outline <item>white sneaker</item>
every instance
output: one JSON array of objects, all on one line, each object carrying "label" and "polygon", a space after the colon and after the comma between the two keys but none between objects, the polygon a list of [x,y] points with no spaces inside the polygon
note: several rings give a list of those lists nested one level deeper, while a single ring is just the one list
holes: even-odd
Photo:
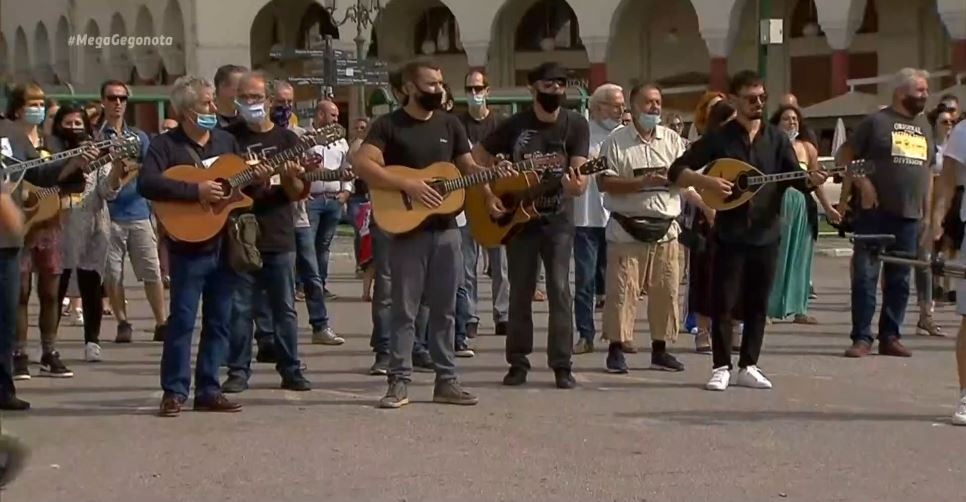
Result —
[{"label": "white sneaker", "polygon": [[76,308],[74,313],[73,320],[73,321],[76,326],[81,326],[85,323],[84,322],[83,312],[81,308]]},{"label": "white sneaker", "polygon": [[966,397],[963,397],[959,402],[957,409],[952,418],[952,424],[955,425],[966,426]]},{"label": "white sneaker", "polygon": [[706,390],[717,391],[725,391],[729,386],[731,375],[729,368],[723,365],[722,367],[714,368],[712,375],[709,381],[705,386]]},{"label": "white sneaker", "polygon": [[85,344],[85,361],[90,362],[98,362],[102,361],[102,349],[97,343],[89,342]]},{"label": "white sneaker", "polygon": [[763,374],[757,366],[752,365],[745,368],[740,369],[735,384],[738,386],[747,387],[757,389],[772,389],[772,384]]}]

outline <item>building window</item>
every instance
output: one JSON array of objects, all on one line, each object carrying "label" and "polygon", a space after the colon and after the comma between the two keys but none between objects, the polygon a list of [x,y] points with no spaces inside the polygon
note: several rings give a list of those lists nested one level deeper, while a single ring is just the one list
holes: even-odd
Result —
[{"label": "building window", "polygon": [[539,0],[526,11],[517,27],[515,41],[515,49],[521,51],[584,50],[580,37],[577,16],[565,0]]},{"label": "building window", "polygon": [[463,53],[457,21],[451,11],[446,6],[437,6],[428,9],[423,13],[416,25],[414,36],[414,53],[419,54],[458,54]]}]

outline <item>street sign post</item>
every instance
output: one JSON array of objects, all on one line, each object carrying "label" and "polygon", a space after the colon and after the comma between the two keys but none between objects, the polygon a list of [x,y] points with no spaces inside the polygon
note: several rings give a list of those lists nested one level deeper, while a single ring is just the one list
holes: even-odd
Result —
[{"label": "street sign post", "polygon": [[292,85],[312,85],[321,87],[323,97],[332,97],[334,86],[371,85],[376,85],[380,86],[388,84],[388,67],[385,62],[372,59],[365,59],[360,61],[350,52],[332,48],[331,36],[325,36],[324,49],[293,49],[275,50],[269,53],[271,58],[282,60],[303,60],[307,62],[305,70],[308,75],[286,78]]}]

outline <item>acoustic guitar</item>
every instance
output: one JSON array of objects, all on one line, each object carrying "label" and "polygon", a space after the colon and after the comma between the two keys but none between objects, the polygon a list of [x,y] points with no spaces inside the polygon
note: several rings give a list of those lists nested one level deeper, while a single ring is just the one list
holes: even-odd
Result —
[{"label": "acoustic guitar", "polygon": [[[34,226],[57,217],[63,207],[62,198],[62,190],[60,186],[44,187],[38,187],[24,180],[20,184],[22,207],[24,215],[24,233],[29,232]],[[125,137],[122,141],[107,154],[92,161],[84,168],[85,173],[95,173],[102,167],[114,161],[130,158],[136,158],[140,153],[140,139],[135,135]]]},{"label": "acoustic guitar", "polygon": [[[714,160],[708,164],[705,174],[732,182],[732,193],[726,197],[722,197],[705,190],[699,190],[705,204],[718,211],[730,210],[742,206],[752,199],[765,184],[803,179],[808,177],[809,171],[801,170],[790,172],[765,175],[756,168],[742,161],[729,158]],[[842,173],[846,173],[852,176],[864,176],[874,170],[874,164],[866,160],[855,160],[845,166],[836,166],[832,163],[820,163],[821,170],[830,175]]]},{"label": "acoustic guitar", "polygon": [[[373,218],[380,229],[390,234],[401,234],[415,230],[423,224],[428,217],[435,215],[454,215],[460,212],[463,208],[466,197],[466,188],[481,185],[508,176],[498,169],[487,169],[462,177],[457,167],[449,162],[437,162],[423,169],[414,169],[402,166],[389,166],[385,168],[400,177],[424,181],[442,196],[444,202],[435,208],[430,208],[411,198],[406,192],[394,189],[383,189],[370,186],[370,198]],[[513,164],[512,169],[519,172],[532,172],[562,165],[563,159],[559,154],[535,154],[530,158]]]},{"label": "acoustic guitar", "polygon": [[[512,177],[499,179],[490,185],[493,194],[499,198],[507,212],[498,218],[493,218],[488,211],[485,192],[481,189],[472,189],[467,191],[465,212],[472,236],[483,247],[494,247],[506,243],[524,224],[543,215],[537,208],[546,199],[547,195],[558,189],[561,184],[561,178],[541,180],[538,172],[525,172]],[[581,175],[592,175],[607,170],[606,157],[600,157],[584,163],[578,170]]]},{"label": "acoustic guitar", "polygon": [[152,205],[158,219],[164,227],[169,237],[183,242],[203,242],[217,235],[224,227],[231,212],[237,209],[250,207],[254,201],[242,192],[244,188],[258,181],[256,167],[265,164],[277,173],[286,161],[299,159],[312,146],[329,144],[344,138],[344,129],[336,123],[303,135],[295,146],[278,152],[253,165],[243,157],[233,154],[221,154],[209,168],[200,168],[194,165],[179,165],[170,167],[162,173],[168,179],[194,184],[211,180],[220,184],[226,197],[214,204],[204,204],[199,201],[153,201]]}]

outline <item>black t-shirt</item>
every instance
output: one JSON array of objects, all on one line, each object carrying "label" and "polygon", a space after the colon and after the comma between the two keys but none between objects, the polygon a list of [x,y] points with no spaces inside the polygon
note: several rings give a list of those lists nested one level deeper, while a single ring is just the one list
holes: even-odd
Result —
[{"label": "black t-shirt", "polygon": [[[257,246],[261,252],[295,252],[294,217],[294,207],[280,185],[271,185],[268,181],[247,187],[244,191],[255,200],[252,210],[258,220],[260,232]],[[266,132],[254,132],[244,124],[236,124],[228,129],[236,138],[244,155],[251,153],[263,159],[295,146],[299,138],[294,132],[276,126]]]},{"label": "black t-shirt", "polygon": [[[516,162],[526,159],[528,155],[536,153],[560,153],[567,159],[561,169],[545,170],[544,179],[563,176],[569,166],[572,157],[588,157],[589,149],[589,126],[587,120],[575,111],[562,109],[554,123],[540,121],[534,111],[530,109],[515,114],[498,126],[495,131],[482,140],[482,144],[486,151],[493,155],[502,154],[512,161]],[[560,217],[569,222],[573,222],[573,198],[564,196],[559,188],[546,196],[547,203],[538,205],[542,212],[561,213]]]},{"label": "black t-shirt", "polygon": [[475,145],[483,140],[497,129],[499,122],[492,111],[483,119],[479,120],[474,117],[468,112],[464,111],[457,116],[466,131],[468,139],[471,145]]},{"label": "black t-shirt", "polygon": [[217,116],[217,127],[228,130],[240,125],[244,125],[244,121],[241,116],[237,113],[231,116],[223,115],[219,113]]}]

